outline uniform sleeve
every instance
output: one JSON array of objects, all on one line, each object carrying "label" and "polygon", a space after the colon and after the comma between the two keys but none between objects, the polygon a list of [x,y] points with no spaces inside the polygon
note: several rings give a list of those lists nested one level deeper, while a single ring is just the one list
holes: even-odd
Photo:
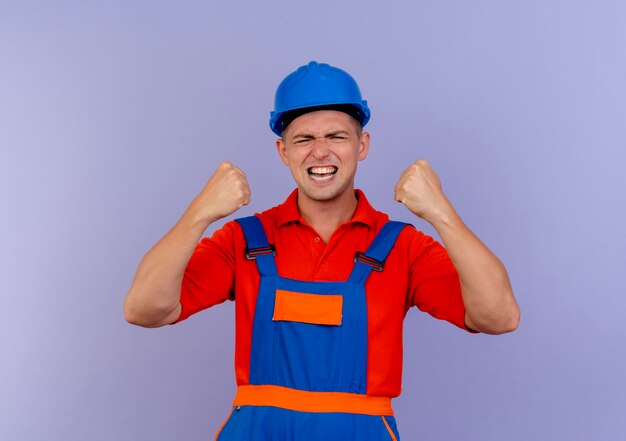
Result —
[{"label": "uniform sleeve", "polygon": [[228,300],[234,300],[234,236],[235,232],[232,223],[228,223],[221,229],[216,231],[211,238],[203,238],[196,247],[185,270],[181,287],[181,295],[180,302],[182,306],[182,312],[175,324],[198,312]]},{"label": "uniform sleeve", "polygon": [[461,328],[472,332],[465,324],[465,308],[461,293],[460,282],[456,271],[444,247],[431,237],[417,231],[411,246],[411,260],[409,293],[410,297],[410,306],[414,306],[438,319],[445,320]]}]

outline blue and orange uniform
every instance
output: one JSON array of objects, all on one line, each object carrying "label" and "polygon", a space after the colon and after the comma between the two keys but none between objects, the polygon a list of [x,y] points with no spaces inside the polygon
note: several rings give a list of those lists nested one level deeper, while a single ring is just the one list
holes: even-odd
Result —
[{"label": "blue and orange uniform", "polygon": [[200,310],[229,299],[236,300],[236,337],[235,366],[238,389],[231,414],[218,435],[217,440],[316,439],[349,439],[378,440],[399,439],[390,400],[400,393],[402,357],[402,322],[409,308],[414,305],[438,318],[445,319],[463,328],[465,313],[457,275],[443,247],[431,238],[404,224],[389,221],[387,216],[373,209],[361,191],[356,191],[358,203],[352,219],[339,227],[326,245],[298,214],[296,189],[283,204],[258,215],[229,223],[199,244],[186,269],[181,296],[182,312],[179,321]]}]

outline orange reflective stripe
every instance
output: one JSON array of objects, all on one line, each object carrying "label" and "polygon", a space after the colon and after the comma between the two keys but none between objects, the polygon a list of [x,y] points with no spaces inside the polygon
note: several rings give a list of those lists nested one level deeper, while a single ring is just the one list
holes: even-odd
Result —
[{"label": "orange reflective stripe", "polygon": [[342,317],[343,295],[324,295],[303,293],[281,290],[277,290],[276,293],[273,321],[290,321],[314,324],[331,325],[341,325]]},{"label": "orange reflective stripe", "polygon": [[341,392],[312,392],[271,385],[245,385],[238,387],[233,406],[242,406],[246,405],[257,406],[270,406],[305,412],[336,412],[371,415],[381,415],[393,416],[393,411],[391,405],[391,398]]},{"label": "orange reflective stripe", "polygon": [[226,419],[223,422],[219,428],[214,439],[214,441],[218,441],[217,440],[223,428],[230,418],[234,410],[234,407],[233,407],[230,412]]},{"label": "orange reflective stripe", "polygon": [[391,429],[384,416],[381,416],[382,419],[386,428],[388,431],[393,441],[397,441],[397,439],[395,435]]}]

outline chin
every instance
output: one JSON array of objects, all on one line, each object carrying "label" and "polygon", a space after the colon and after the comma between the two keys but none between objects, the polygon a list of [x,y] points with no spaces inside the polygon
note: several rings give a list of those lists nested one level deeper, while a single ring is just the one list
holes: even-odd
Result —
[{"label": "chin", "polygon": [[319,202],[323,202],[335,200],[339,198],[346,190],[344,189],[309,189],[301,187],[299,188],[305,196],[311,200]]}]

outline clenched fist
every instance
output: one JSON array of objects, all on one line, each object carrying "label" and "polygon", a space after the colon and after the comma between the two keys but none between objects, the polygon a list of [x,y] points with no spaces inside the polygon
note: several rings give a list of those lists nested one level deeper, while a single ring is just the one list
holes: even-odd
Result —
[{"label": "clenched fist", "polygon": [[395,200],[403,204],[413,213],[423,219],[432,224],[438,221],[452,209],[448,200],[443,192],[440,180],[426,160],[421,159],[410,165],[401,175],[394,189],[395,195]]},{"label": "clenched fist", "polygon": [[222,162],[200,193],[191,204],[188,210],[192,212],[193,216],[197,221],[208,225],[233,213],[243,206],[249,204],[251,194],[245,173],[239,168],[228,162]]}]

